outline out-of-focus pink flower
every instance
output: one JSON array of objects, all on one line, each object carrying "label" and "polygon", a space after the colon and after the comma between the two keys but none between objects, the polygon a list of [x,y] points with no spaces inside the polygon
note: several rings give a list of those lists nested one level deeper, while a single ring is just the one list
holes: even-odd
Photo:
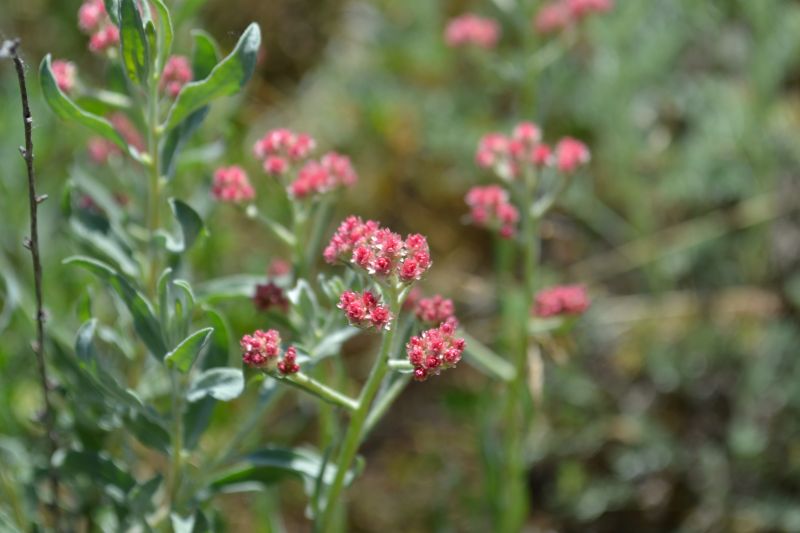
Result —
[{"label": "out-of-focus pink flower", "polygon": [[264,284],[257,284],[255,290],[253,297],[253,302],[256,308],[260,311],[267,311],[271,309],[276,308],[284,312],[288,309],[289,302],[282,288],[272,282],[268,282]]},{"label": "out-of-focus pink flower", "polygon": [[590,159],[590,151],[584,143],[570,137],[566,137],[559,142],[556,147],[556,164],[559,171],[568,174],[574,173],[578,168],[588,163]]},{"label": "out-of-focus pink flower", "polygon": [[59,89],[66,93],[72,91],[75,85],[77,69],[73,62],[62,60],[54,60],[51,65],[52,71]]},{"label": "out-of-focus pink flower", "polygon": [[270,175],[277,176],[283,175],[289,168],[289,163],[286,158],[274,155],[269,155],[264,159],[263,166],[264,170]]},{"label": "out-of-focus pink flower", "polygon": [[145,144],[142,136],[136,127],[126,115],[120,112],[114,113],[108,118],[110,122],[130,146],[141,152],[145,150]]},{"label": "out-of-focus pink flower", "polygon": [[409,362],[414,366],[414,378],[419,381],[423,381],[432,375],[438,375],[442,370],[453,367],[459,362],[466,344],[464,339],[454,337],[457,321],[445,321],[438,327],[424,331],[421,335],[411,337],[406,345],[406,349]]},{"label": "out-of-focus pink flower", "polygon": [[289,185],[289,193],[294,197],[300,199],[315,195],[320,195],[341,187],[353,185],[357,180],[357,176],[346,156],[332,152],[325,155],[320,162],[314,161],[309,161],[300,169],[294,182]]},{"label": "out-of-focus pink flower", "polygon": [[536,316],[543,317],[549,317],[563,315],[578,315],[583,313],[589,308],[590,304],[589,298],[585,287],[578,285],[568,285],[564,286],[557,286],[540,291],[535,298],[533,312]]},{"label": "out-of-focus pink flower", "polygon": [[176,98],[183,86],[192,80],[193,74],[190,62],[185,56],[175,55],[169,58],[164,67],[160,84],[160,89],[165,92],[172,98]]},{"label": "out-of-focus pink flower", "polygon": [[496,165],[509,154],[509,145],[510,141],[504,134],[494,132],[485,135],[480,139],[476,155],[476,163],[481,167],[486,168],[490,168]]},{"label": "out-of-focus pink flower", "polygon": [[532,161],[534,165],[539,166],[549,166],[553,164],[553,157],[552,150],[549,145],[545,144],[539,144],[533,149],[532,156]]},{"label": "out-of-focus pink flower", "polygon": [[471,210],[470,218],[473,223],[479,226],[498,230],[501,236],[505,238],[511,238],[516,232],[516,227],[519,217],[518,210],[510,203],[508,192],[500,186],[495,185],[473,187],[467,194],[465,200]]},{"label": "out-of-focus pink flower", "polygon": [[282,353],[280,333],[273,329],[267,331],[257,330],[251,335],[244,335],[240,341],[243,354],[242,358],[244,364],[251,367],[273,372],[277,370],[281,374],[286,375],[298,372],[300,368],[296,361],[296,349],[292,346]]},{"label": "out-of-focus pink flower", "polygon": [[544,34],[553,33],[561,31],[568,27],[572,22],[571,12],[567,4],[561,1],[557,1],[545,5],[539,10],[534,20],[534,26],[537,31]]},{"label": "out-of-focus pink flower", "polygon": [[450,20],[445,30],[445,41],[449,47],[457,47],[469,45],[473,45],[481,48],[490,49],[495,47],[499,39],[500,33],[500,29],[499,25],[495,20],[478,16],[474,14],[465,14]]},{"label": "out-of-focus pink flower", "polygon": [[343,310],[350,324],[357,327],[366,328],[374,327],[377,329],[389,329],[392,318],[391,313],[387,307],[379,303],[375,295],[370,291],[366,291],[359,293],[352,291],[346,291],[340,296],[340,301],[337,307]]},{"label": "out-of-focus pink flower", "polygon": [[560,32],[569,27],[578,23],[591,14],[601,14],[610,11],[613,7],[613,0],[555,0],[543,6],[538,12],[534,20],[534,26],[537,31],[544,34]]},{"label": "out-of-focus pink flower", "polygon": [[449,320],[455,320],[454,314],[455,310],[454,305],[451,299],[444,298],[438,294],[428,298],[423,298],[418,301],[415,308],[415,314],[420,321],[434,325],[438,325]]},{"label": "out-of-focus pink flower", "polygon": [[284,259],[276,258],[271,261],[268,270],[268,275],[272,277],[278,277],[287,275],[291,273],[292,267],[290,263]]},{"label": "out-of-focus pink flower", "polygon": [[95,53],[101,53],[109,48],[117,46],[120,42],[119,31],[117,27],[109,23],[108,25],[100,29],[90,37],[89,50]]},{"label": "out-of-focus pink flower", "polygon": [[212,194],[217,200],[227,202],[239,202],[252,200],[255,196],[255,192],[249,181],[246,173],[240,166],[223,167],[216,170],[212,187]]},{"label": "out-of-focus pink flower", "polygon": [[103,0],[86,0],[79,9],[78,14],[78,24],[80,29],[86,33],[90,33],[97,29],[108,18]]},{"label": "out-of-focus pink flower", "polygon": [[112,155],[121,155],[122,153],[118,146],[111,141],[101,137],[91,137],[88,142],[87,148],[91,161],[96,164],[106,164]]},{"label": "out-of-focus pink flower", "polygon": [[613,0],[564,0],[572,17],[576,19],[580,19],[595,13],[600,14],[607,12],[613,9]]},{"label": "out-of-focus pink flower", "polygon": [[381,279],[389,278],[394,274],[402,282],[409,283],[419,279],[432,266],[427,240],[422,235],[416,234],[408,235],[405,240],[399,235],[373,221],[363,221],[360,217],[350,216],[342,222],[322,254],[328,263],[348,262]]},{"label": "out-of-focus pink flower", "polygon": [[260,139],[254,144],[254,155],[259,159],[264,160],[270,156],[276,156],[287,159],[287,163],[300,161],[308,157],[315,148],[316,144],[315,140],[309,135],[304,133],[297,133],[285,128],[280,128],[269,131]]}]

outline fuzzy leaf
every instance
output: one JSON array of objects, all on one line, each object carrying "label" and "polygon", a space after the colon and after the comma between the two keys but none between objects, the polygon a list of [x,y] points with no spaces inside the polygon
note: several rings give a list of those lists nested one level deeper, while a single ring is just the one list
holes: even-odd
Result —
[{"label": "fuzzy leaf", "polygon": [[209,327],[200,330],[194,333],[185,339],[173,350],[166,355],[164,360],[168,367],[173,367],[182,373],[187,373],[191,367],[213,332],[213,328]]},{"label": "fuzzy leaf", "polygon": [[126,142],[108,121],[101,117],[86,111],[80,107],[65,94],[61,90],[58,86],[51,65],[51,57],[48,53],[43,60],[40,67],[40,81],[43,97],[53,112],[61,119],[76,122],[90,129],[95,133],[113,142],[125,151],[130,152]]},{"label": "fuzzy leaf", "polygon": [[162,70],[170,54],[174,37],[174,30],[169,10],[163,0],[152,0],[158,13],[160,31],[158,33],[159,38],[158,49],[158,68]]},{"label": "fuzzy leaf", "polygon": [[120,35],[121,56],[123,65],[128,76],[131,81],[143,86],[147,85],[150,68],[150,53],[148,41],[141,15],[134,0],[121,0],[119,7]]},{"label": "fuzzy leaf", "polygon": [[187,400],[190,402],[196,402],[208,396],[221,401],[230,401],[240,396],[244,389],[244,379],[242,370],[233,368],[212,368],[201,373],[192,384],[187,393]]},{"label": "fuzzy leaf", "polygon": [[252,23],[243,33],[233,51],[213,68],[209,75],[203,79],[189,83],[183,87],[172,107],[164,127],[166,131],[176,127],[186,118],[195,111],[210,103],[217,98],[234,94],[248,81],[254,72],[260,41],[260,30],[258,24]]}]

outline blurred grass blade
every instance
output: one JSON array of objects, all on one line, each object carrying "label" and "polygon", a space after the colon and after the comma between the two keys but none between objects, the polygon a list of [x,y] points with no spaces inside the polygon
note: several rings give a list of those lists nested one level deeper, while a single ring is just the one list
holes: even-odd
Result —
[{"label": "blurred grass blade", "polygon": [[465,330],[459,330],[458,335],[465,339],[466,343],[465,352],[465,360],[479,370],[492,377],[506,381],[512,381],[516,375],[516,371],[512,365],[491,349],[478,341],[470,335]]}]

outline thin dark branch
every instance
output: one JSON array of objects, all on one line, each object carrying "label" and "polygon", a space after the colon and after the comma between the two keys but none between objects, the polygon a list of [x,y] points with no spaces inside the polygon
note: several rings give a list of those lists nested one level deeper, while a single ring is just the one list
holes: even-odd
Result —
[{"label": "thin dark branch", "polygon": [[19,38],[11,41],[5,41],[0,48],[0,57],[9,56],[12,60],[16,70],[21,97],[25,139],[25,146],[20,148],[20,152],[26,164],[30,215],[30,237],[26,239],[24,245],[31,252],[33,268],[36,305],[36,338],[33,345],[44,402],[44,412],[43,419],[48,447],[48,472],[52,496],[51,514],[56,531],[60,530],[59,481],[57,473],[52,464],[52,459],[58,448],[55,427],[55,414],[50,395],[50,389],[45,358],[44,326],[45,322],[45,314],[43,305],[42,272],[38,232],[38,206],[47,196],[37,196],[34,168],[34,152],[32,136],[33,119],[30,110],[25,73],[25,64],[19,53]]}]

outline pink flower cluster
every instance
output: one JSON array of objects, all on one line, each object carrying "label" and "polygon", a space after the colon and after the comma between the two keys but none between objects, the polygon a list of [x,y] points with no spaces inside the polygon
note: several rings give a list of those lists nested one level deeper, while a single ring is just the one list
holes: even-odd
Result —
[{"label": "pink flower cluster", "polygon": [[448,46],[455,47],[474,45],[481,48],[488,49],[495,47],[499,39],[500,33],[499,25],[495,20],[478,16],[474,14],[465,14],[450,20],[445,30],[445,40]]},{"label": "pink flower cluster", "polygon": [[253,302],[256,308],[260,311],[267,311],[273,308],[286,312],[289,306],[289,302],[282,288],[272,282],[268,282],[264,284],[257,284],[255,290],[253,297]]},{"label": "pink flower cluster", "polygon": [[257,158],[263,161],[263,167],[266,172],[272,175],[281,175],[288,171],[291,164],[301,161],[309,156],[316,146],[316,142],[310,135],[303,133],[297,133],[284,128],[269,131],[254,144],[254,153]]},{"label": "pink flower cluster", "polygon": [[449,320],[455,320],[454,314],[455,312],[454,305],[451,299],[447,299],[438,294],[428,298],[422,298],[417,301],[414,310],[416,317],[421,321],[426,323],[438,325]]},{"label": "pink flower cluster", "polygon": [[165,65],[162,74],[160,85],[160,89],[172,98],[176,98],[185,84],[189,83],[193,79],[193,74],[190,62],[186,57],[178,55],[169,57]]},{"label": "pink flower cluster", "polygon": [[481,167],[493,169],[501,178],[508,179],[517,178],[522,174],[521,170],[525,166],[543,167],[555,165],[562,173],[572,173],[590,160],[589,149],[581,142],[568,137],[559,141],[554,151],[546,144],[541,142],[542,134],[538,126],[530,122],[523,122],[516,126],[510,137],[498,132],[486,134],[479,142],[476,154],[476,163]]},{"label": "pink flower cluster", "polygon": [[375,327],[377,329],[389,329],[392,317],[388,307],[379,304],[377,298],[372,292],[367,290],[360,294],[353,291],[346,291],[341,295],[339,304],[336,306],[343,310],[348,320],[351,325],[363,328]]},{"label": "pink flower cluster", "polygon": [[255,196],[255,192],[249,181],[247,174],[241,167],[235,165],[228,167],[221,167],[215,171],[212,187],[212,194],[217,200],[227,202],[235,202],[235,203],[252,200]]},{"label": "pink flower cluster", "polygon": [[497,229],[503,238],[511,238],[516,232],[516,227],[519,217],[518,209],[509,201],[509,193],[501,187],[496,185],[478,186],[471,188],[464,199],[471,210],[470,221],[479,226]]},{"label": "pink flower cluster", "polygon": [[588,295],[585,287],[578,285],[571,285],[567,286],[557,286],[540,291],[536,296],[533,311],[536,316],[543,317],[550,317],[562,315],[578,315],[584,313],[589,307],[590,303]]},{"label": "pink flower cluster", "polygon": [[537,31],[545,34],[559,32],[578,23],[591,14],[609,12],[613,7],[613,0],[555,0],[543,6],[537,14],[534,20],[534,26]]},{"label": "pink flower cluster", "polygon": [[323,156],[320,161],[309,161],[300,169],[296,178],[289,186],[289,193],[295,198],[302,199],[314,195],[323,194],[341,187],[350,186],[356,183],[358,177],[354,170],[348,157],[334,152],[330,152]]},{"label": "pink flower cluster", "polygon": [[297,373],[300,369],[296,359],[296,349],[292,345],[283,352],[280,345],[281,341],[280,335],[274,328],[265,332],[259,329],[251,335],[244,335],[239,342],[243,352],[243,363],[248,366],[269,371],[277,371],[281,374],[286,375]]},{"label": "pink flower cluster", "polygon": [[107,14],[103,0],[86,0],[79,9],[78,14],[78,24],[81,30],[91,36],[89,47],[92,52],[100,53],[111,47],[116,46],[119,42],[119,30],[112,22]]},{"label": "pink flower cluster", "polygon": [[423,381],[431,375],[438,375],[442,370],[453,367],[460,361],[466,343],[463,338],[455,338],[456,320],[448,320],[437,327],[424,331],[421,335],[411,337],[406,347],[409,362],[414,366],[414,378],[419,381]]},{"label": "pink flower cluster", "polygon": [[409,283],[420,278],[432,266],[427,240],[420,234],[409,234],[405,240],[399,235],[371,220],[364,222],[360,217],[350,216],[342,222],[323,253],[325,260],[331,264],[342,261],[351,263],[380,278],[390,278],[395,275],[402,282]]},{"label": "pink flower cluster", "polygon": [[52,62],[51,67],[57,85],[61,91],[68,93],[73,90],[75,85],[77,69],[73,62],[62,60],[56,60]]}]

